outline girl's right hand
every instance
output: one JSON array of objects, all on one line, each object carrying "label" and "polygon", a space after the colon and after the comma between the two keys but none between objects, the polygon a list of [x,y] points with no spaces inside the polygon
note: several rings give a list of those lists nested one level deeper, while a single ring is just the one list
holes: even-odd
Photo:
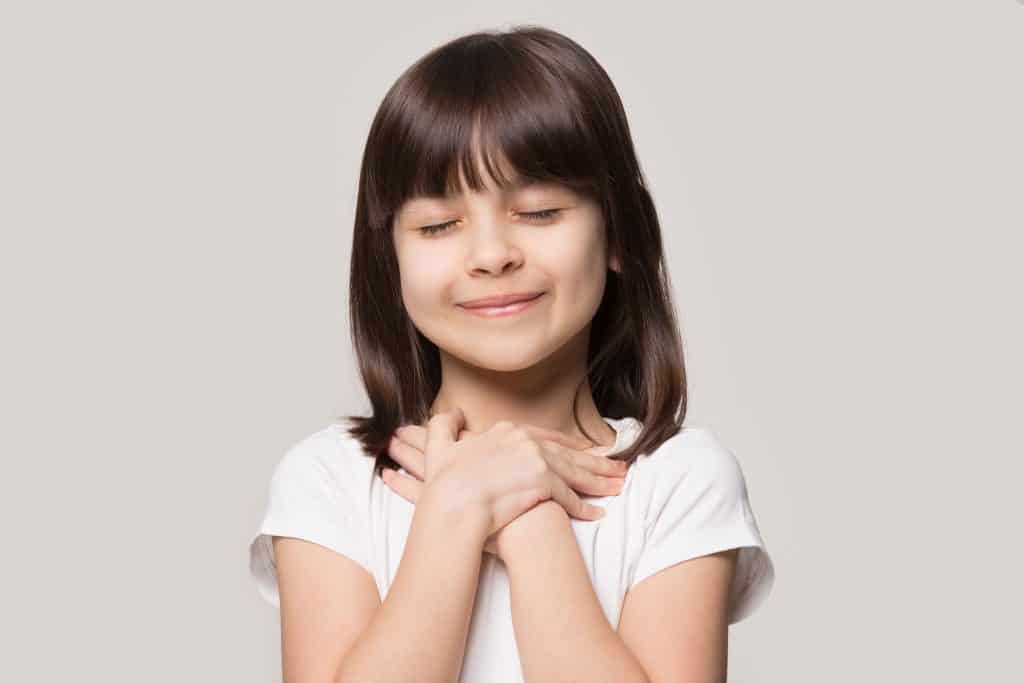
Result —
[{"label": "girl's right hand", "polygon": [[[518,426],[508,421],[500,421],[484,432],[460,435],[465,424],[463,412],[457,408],[450,412],[432,416],[427,424],[423,461],[422,482],[429,488],[442,491],[451,503],[471,514],[480,514],[488,529],[488,537],[536,505],[547,500],[558,502],[570,516],[589,521],[599,519],[603,514],[602,508],[583,502],[566,481],[577,482],[578,487],[596,495],[615,495],[621,490],[623,471],[618,463],[596,455],[593,449],[578,450],[562,445],[572,439],[551,431],[535,427]],[[586,461],[591,471],[579,464]]]}]

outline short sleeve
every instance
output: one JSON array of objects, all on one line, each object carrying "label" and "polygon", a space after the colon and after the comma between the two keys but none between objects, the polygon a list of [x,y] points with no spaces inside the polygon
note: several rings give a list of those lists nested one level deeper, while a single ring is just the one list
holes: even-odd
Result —
[{"label": "short sleeve", "polygon": [[284,536],[307,540],[344,555],[357,562],[373,575],[365,522],[358,513],[360,506],[353,498],[351,482],[339,481],[346,472],[336,470],[351,454],[337,445],[337,438],[325,431],[308,437],[291,448],[278,463],[271,476],[268,501],[264,517],[249,547],[249,568],[260,595],[277,608],[280,604],[272,536]]},{"label": "short sleeve", "polygon": [[743,473],[735,455],[723,446],[709,430],[688,428],[688,432],[665,443],[644,463],[651,468],[651,497],[646,518],[644,546],[637,561],[630,587],[662,570],[686,560],[739,547],[736,573],[730,591],[728,624],[736,623],[753,613],[768,596],[774,581],[774,566],[753,514]]}]

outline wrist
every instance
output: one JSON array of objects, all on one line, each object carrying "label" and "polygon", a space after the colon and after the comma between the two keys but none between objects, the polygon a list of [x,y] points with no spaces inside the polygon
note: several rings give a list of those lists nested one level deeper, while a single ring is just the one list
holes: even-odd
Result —
[{"label": "wrist", "polygon": [[495,543],[498,554],[503,560],[512,555],[522,552],[529,553],[536,543],[541,534],[548,533],[553,529],[557,529],[561,525],[570,526],[568,514],[560,504],[553,500],[547,500],[540,503],[521,515],[503,528],[496,534]]},{"label": "wrist", "polygon": [[415,509],[426,509],[431,517],[437,518],[448,528],[461,532],[479,542],[482,549],[490,528],[490,520],[486,509],[478,499],[466,495],[462,488],[453,486],[441,476],[424,485]]}]

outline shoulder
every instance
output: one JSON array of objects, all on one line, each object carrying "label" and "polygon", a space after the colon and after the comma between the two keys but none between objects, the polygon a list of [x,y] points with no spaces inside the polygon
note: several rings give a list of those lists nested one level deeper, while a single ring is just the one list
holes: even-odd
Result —
[{"label": "shoulder", "polygon": [[702,514],[698,511],[724,510],[745,506],[748,495],[746,481],[737,457],[710,429],[699,427],[686,427],[649,453],[638,457],[636,474],[639,494],[645,498],[645,518],[649,523],[666,514]]},{"label": "shoulder", "polygon": [[272,477],[273,481],[280,484],[317,481],[337,490],[343,490],[354,493],[362,489],[362,485],[370,482],[375,460],[365,453],[360,442],[349,434],[344,423],[334,422],[295,441],[285,452],[276,465]]},{"label": "shoulder", "polygon": [[370,573],[374,572],[369,516],[371,512],[369,492],[372,481],[373,459],[363,453],[360,443],[348,434],[342,425],[330,424],[295,441],[279,460],[273,470],[265,513],[250,546],[250,569],[263,595],[274,605],[279,605],[276,559],[272,539],[276,536],[303,539],[333,550],[354,560]]},{"label": "shoulder", "polygon": [[686,426],[650,453],[641,456],[636,460],[642,467],[655,476],[673,477],[692,476],[715,479],[733,480],[737,477],[742,477],[740,462],[731,449],[727,448],[712,430],[702,427]]},{"label": "shoulder", "polygon": [[668,439],[648,455],[637,457],[639,481],[645,531],[643,552],[634,571],[632,586],[663,569],[686,560],[739,547],[735,576],[730,589],[729,623],[734,623],[752,612],[768,593],[775,574],[751,506],[744,476],[737,456],[709,428],[687,427]]}]

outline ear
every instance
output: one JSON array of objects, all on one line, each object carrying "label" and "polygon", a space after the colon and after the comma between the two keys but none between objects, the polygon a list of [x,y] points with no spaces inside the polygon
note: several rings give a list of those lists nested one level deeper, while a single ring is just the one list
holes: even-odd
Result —
[{"label": "ear", "polygon": [[609,258],[609,263],[608,267],[617,273],[622,273],[621,265],[617,256],[612,254]]}]

